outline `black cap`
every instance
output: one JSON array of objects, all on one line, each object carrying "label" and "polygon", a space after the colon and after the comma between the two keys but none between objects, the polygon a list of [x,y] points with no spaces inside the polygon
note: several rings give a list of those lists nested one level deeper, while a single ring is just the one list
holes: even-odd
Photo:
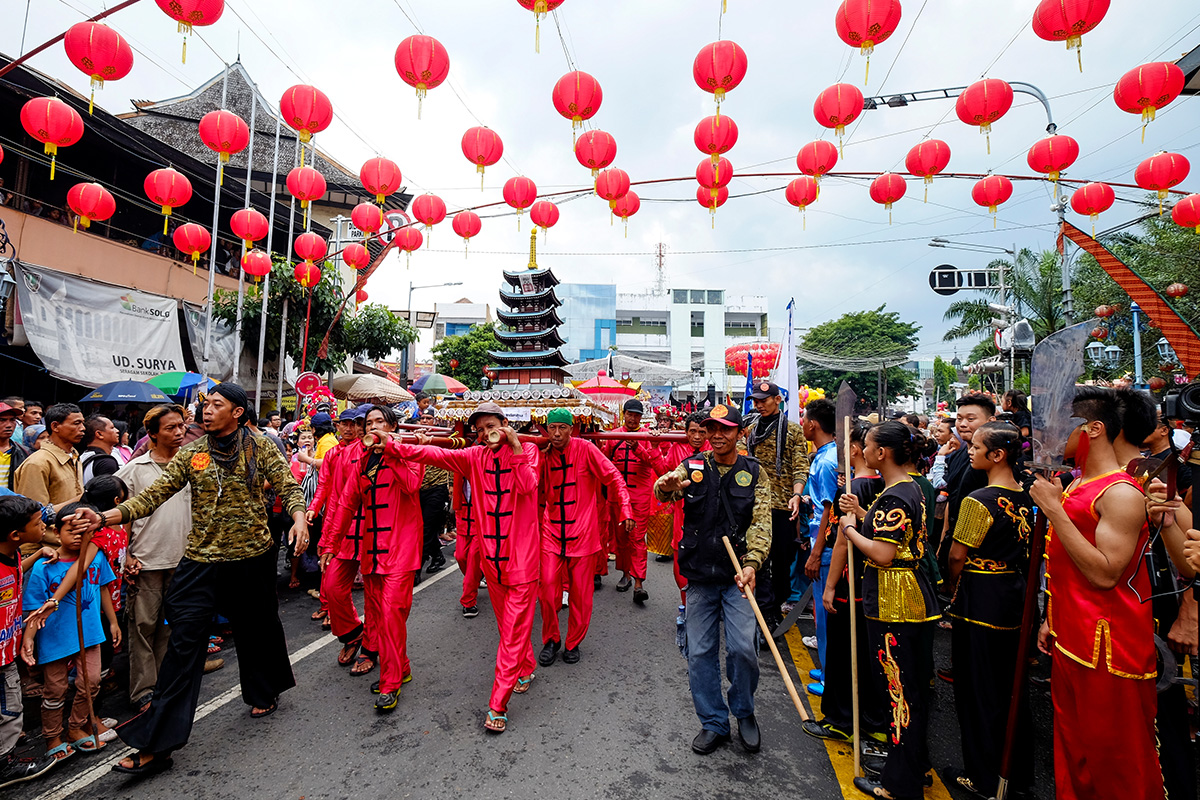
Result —
[{"label": "black cap", "polygon": [[704,423],[718,423],[726,426],[742,428],[742,415],[740,409],[735,406],[719,404],[710,409]]},{"label": "black cap", "polygon": [[644,414],[644,407],[641,401],[635,398],[626,401],[623,406],[623,412],[632,412],[640,415]]},{"label": "black cap", "polygon": [[750,398],[760,400],[781,395],[781,389],[774,383],[768,381],[764,381],[755,385],[754,391],[751,391]]}]

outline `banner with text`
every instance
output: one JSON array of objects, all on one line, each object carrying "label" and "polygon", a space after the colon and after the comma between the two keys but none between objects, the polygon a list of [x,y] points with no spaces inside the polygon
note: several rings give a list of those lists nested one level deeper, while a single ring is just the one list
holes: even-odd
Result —
[{"label": "banner with text", "polygon": [[32,348],[51,374],[61,379],[87,387],[122,380],[142,381],[165,372],[185,370],[175,299],[90,280],[43,268],[14,263],[23,330]]}]

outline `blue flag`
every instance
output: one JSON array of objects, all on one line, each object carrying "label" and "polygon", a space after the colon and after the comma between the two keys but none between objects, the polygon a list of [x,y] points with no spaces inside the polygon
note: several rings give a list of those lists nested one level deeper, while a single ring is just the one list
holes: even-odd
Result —
[{"label": "blue flag", "polygon": [[747,352],[747,362],[746,381],[742,412],[744,415],[750,413],[753,409],[753,401],[751,397],[753,390],[753,357],[751,353]]}]

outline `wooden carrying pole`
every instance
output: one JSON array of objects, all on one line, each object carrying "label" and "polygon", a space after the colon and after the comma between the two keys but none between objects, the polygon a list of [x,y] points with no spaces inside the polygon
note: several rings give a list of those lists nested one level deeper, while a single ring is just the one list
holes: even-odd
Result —
[{"label": "wooden carrying pole", "polygon": [[[101,744],[99,738],[99,722],[94,709],[91,688],[91,682],[87,662],[82,612],[85,582],[88,578],[87,554],[94,535],[93,530],[83,534],[79,556],[74,569],[75,575],[74,582],[76,597],[76,619],[79,642],[79,651],[76,661],[77,690],[85,694],[89,722],[92,732],[93,740],[97,753]],[[99,591],[107,591],[102,586]]]},{"label": "wooden carrying pole", "polygon": [[[855,777],[862,777],[861,758],[858,659],[857,646],[857,618],[854,555],[854,546],[849,537],[842,533],[847,545],[848,597],[848,609],[850,626],[852,695],[852,737],[854,772]],[[845,490],[847,494],[852,494],[852,470],[850,452],[850,434],[851,420],[848,416],[843,418],[844,442]]]},{"label": "wooden carrying pole", "polygon": [[[763,616],[752,591],[746,591],[745,594],[750,604],[761,630],[773,656],[794,705],[801,717],[802,721],[809,721],[810,717],[804,706],[782,658],[775,643],[770,630]],[[740,574],[742,567],[728,537],[722,536],[723,542],[734,567],[735,574]]]}]

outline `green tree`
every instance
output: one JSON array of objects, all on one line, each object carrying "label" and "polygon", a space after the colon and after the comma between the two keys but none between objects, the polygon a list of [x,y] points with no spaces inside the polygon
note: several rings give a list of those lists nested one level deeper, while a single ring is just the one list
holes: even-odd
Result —
[{"label": "green tree", "polygon": [[[329,262],[322,266],[322,279],[313,290],[306,365],[301,365],[309,292],[298,284],[293,275],[294,266],[285,259],[276,258],[272,269],[267,307],[267,331],[264,353],[266,361],[278,359],[284,300],[288,301],[287,330],[285,340],[286,352],[301,369],[306,368],[321,374],[343,369],[347,359],[356,355],[378,360],[416,340],[416,331],[408,322],[397,318],[387,309],[376,304],[365,304],[355,312],[352,299],[334,322],[344,297],[338,270]],[[262,283],[252,283],[247,285],[242,312],[245,349],[256,352],[262,308]],[[216,317],[232,325],[236,317],[237,292],[218,289],[215,295],[214,312]],[[317,355],[325,333],[329,332],[328,353],[323,359]]]},{"label": "green tree", "polygon": [[[1061,266],[1057,250],[1048,250],[1035,254],[1031,249],[1023,248],[1018,253],[1014,264],[1004,259],[994,260],[988,264],[989,269],[1007,269],[1006,282],[1009,304],[1013,305],[1019,318],[1028,319],[1038,340],[1064,327],[1065,319],[1062,310]],[[949,305],[943,319],[957,322],[944,336],[945,341],[988,335],[993,329],[991,320],[997,315],[987,307],[999,297],[998,289],[980,290],[982,297],[958,300]]]},{"label": "green tree", "polygon": [[957,382],[957,371],[953,365],[937,355],[934,360],[934,386],[935,396],[941,399],[948,399],[954,396],[951,384]]},{"label": "green tree", "polygon": [[[473,389],[481,389],[484,372],[493,361],[488,351],[505,350],[496,337],[494,322],[483,325],[472,325],[465,334],[445,337],[432,347],[432,351],[440,372],[456,379]],[[452,368],[449,363],[453,360],[458,361],[457,366]]]},{"label": "green tree", "polygon": [[[812,328],[805,337],[801,345],[804,350],[820,354],[835,363],[841,358],[856,366],[854,370],[840,370],[812,364],[801,360],[799,365],[801,382],[824,389],[829,396],[835,394],[842,380],[846,380],[857,394],[861,403],[871,407],[878,406],[877,369],[861,367],[863,360],[878,359],[892,361],[904,359],[915,348],[920,327],[914,323],[900,321],[898,312],[886,312],[884,304],[877,309],[850,313]],[[901,396],[912,395],[916,390],[915,376],[900,366],[886,368],[887,391],[884,397],[889,403]]]}]

